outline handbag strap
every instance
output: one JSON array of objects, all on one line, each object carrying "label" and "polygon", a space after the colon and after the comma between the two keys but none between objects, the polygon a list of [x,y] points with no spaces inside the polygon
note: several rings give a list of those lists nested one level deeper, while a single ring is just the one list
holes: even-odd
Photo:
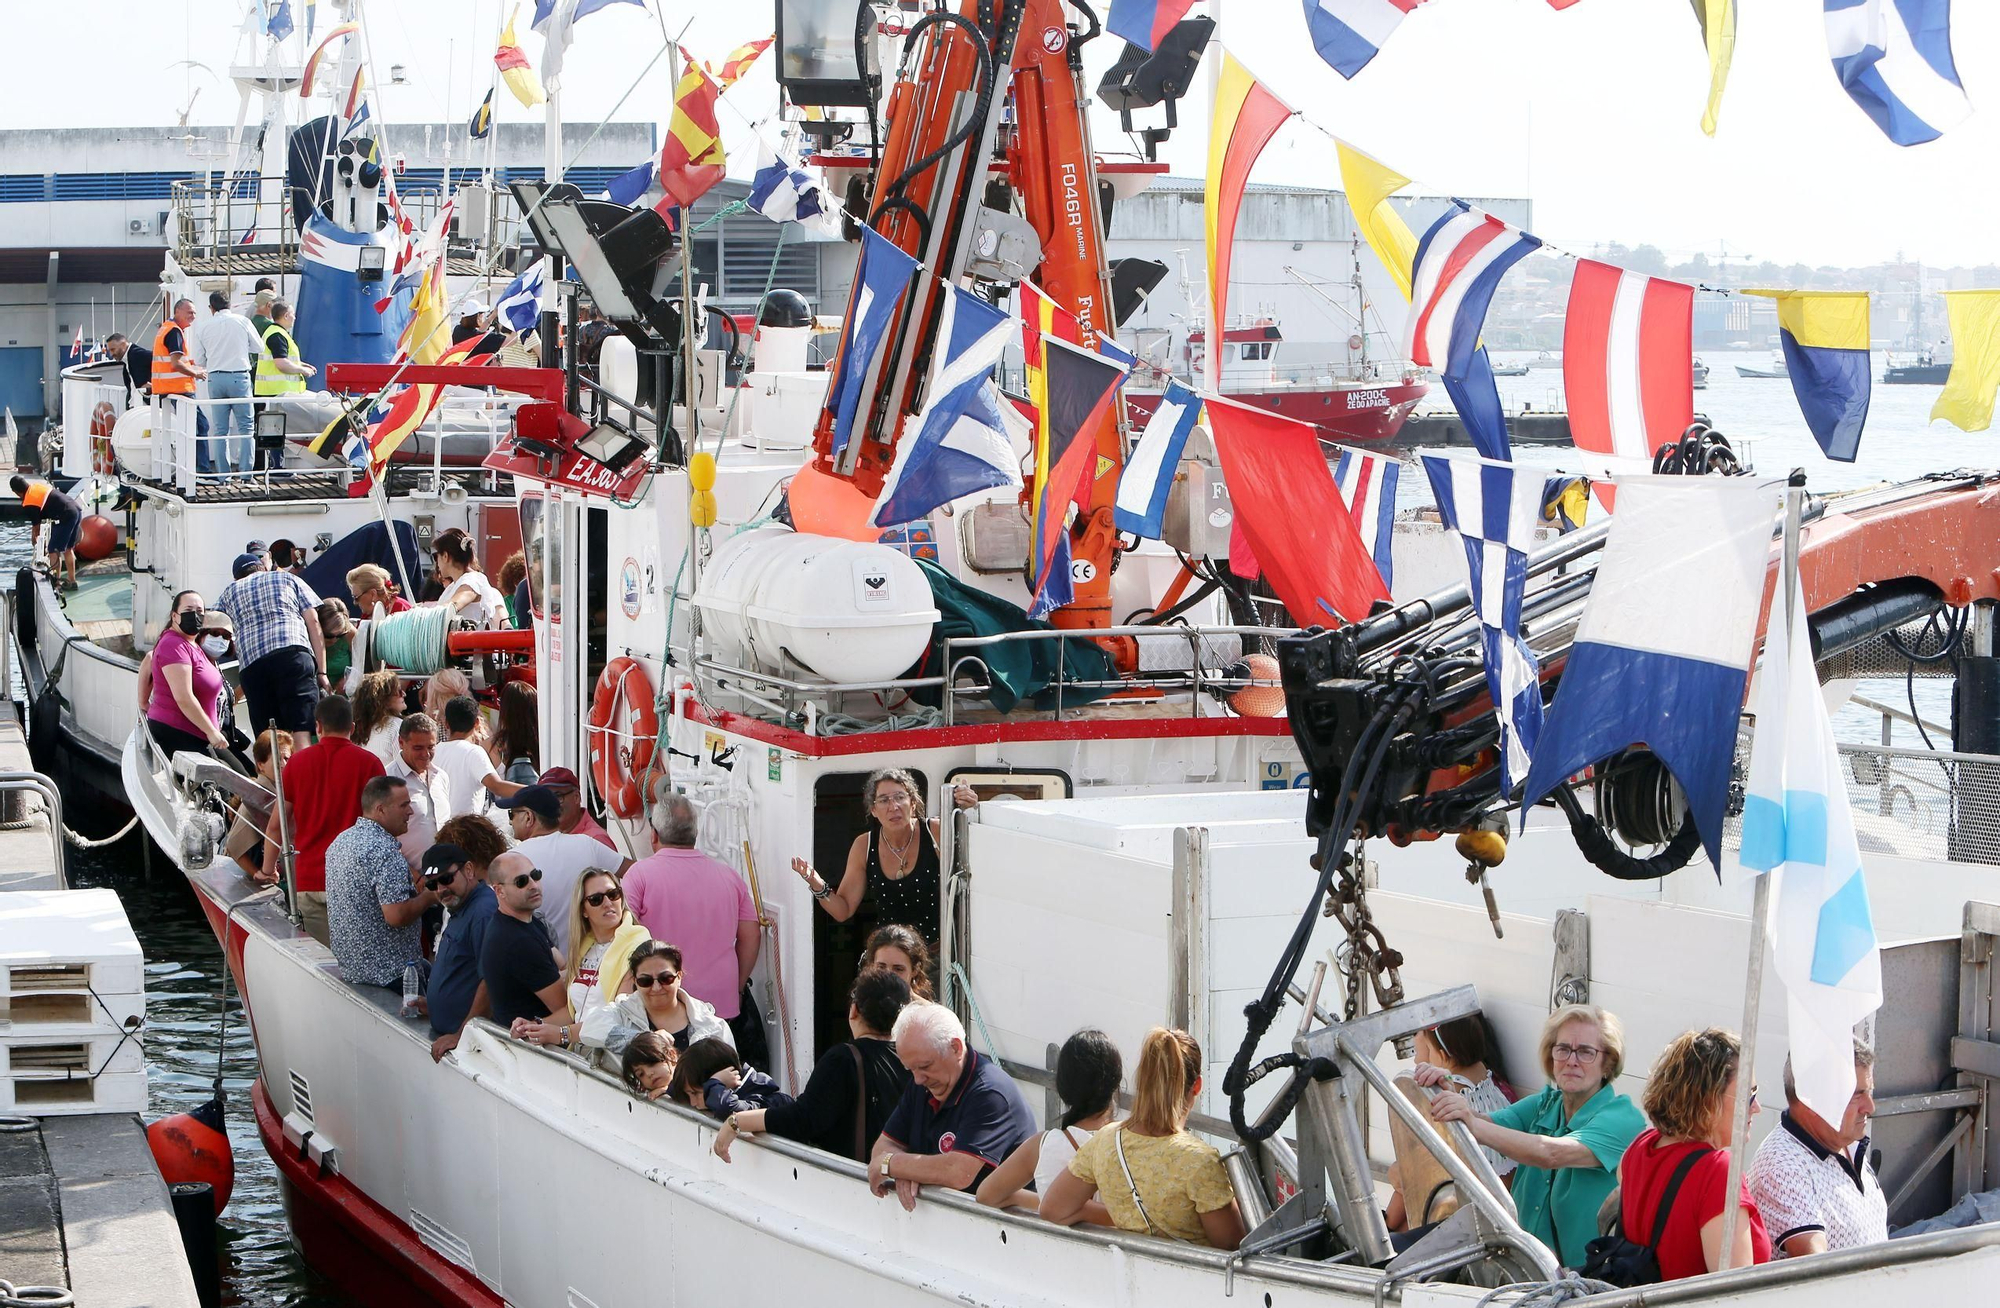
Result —
[{"label": "handbag strap", "polygon": [[868,1085],[863,1057],[858,1045],[850,1042],[848,1046],[854,1059],[857,1080],[855,1104],[855,1150],[854,1157],[865,1162],[868,1154],[868,1143],[866,1139],[866,1110],[868,1098]]},{"label": "handbag strap", "polygon": [[1695,1164],[1704,1156],[1714,1151],[1706,1146],[1686,1154],[1674,1170],[1659,1202],[1657,1209],[1650,1247],[1657,1253],[1665,1233],[1671,1210],[1681,1186]]},{"label": "handbag strap", "polygon": [[1157,1229],[1144,1204],[1126,1158],[1123,1143],[1124,1131],[1121,1123],[1114,1136],[1114,1144],[1120,1164],[1135,1204],[1142,1219],[1146,1224],[1148,1234],[1157,1234]]}]

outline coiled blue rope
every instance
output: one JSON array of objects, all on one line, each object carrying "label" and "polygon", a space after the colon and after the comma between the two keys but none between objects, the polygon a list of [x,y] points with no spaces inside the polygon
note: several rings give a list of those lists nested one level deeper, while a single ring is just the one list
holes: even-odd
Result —
[{"label": "coiled blue rope", "polygon": [[404,612],[386,616],[375,624],[371,632],[370,649],[381,661],[412,675],[429,675],[442,669],[446,659],[446,637],[457,612],[448,605],[435,604],[416,607]]}]

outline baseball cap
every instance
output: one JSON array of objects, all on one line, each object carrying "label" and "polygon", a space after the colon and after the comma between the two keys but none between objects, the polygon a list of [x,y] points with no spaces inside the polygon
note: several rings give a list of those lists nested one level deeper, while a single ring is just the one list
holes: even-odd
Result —
[{"label": "baseball cap", "polygon": [[580,783],[574,771],[566,767],[555,767],[542,772],[539,777],[537,784],[544,787],[565,787],[573,789],[580,789]]},{"label": "baseball cap", "polygon": [[204,631],[220,631],[234,636],[233,621],[225,611],[211,609],[203,612],[200,629]]},{"label": "baseball cap", "polygon": [[267,543],[260,539],[252,539],[246,543],[244,552],[261,556],[269,552]]},{"label": "baseball cap", "polygon": [[245,553],[237,556],[232,566],[232,578],[240,579],[254,572],[261,570],[263,566],[263,560],[261,555],[256,553]]},{"label": "baseball cap", "polygon": [[434,875],[456,867],[462,866],[470,861],[466,852],[456,843],[441,842],[431,845],[422,856],[420,867],[423,875]]},{"label": "baseball cap", "polygon": [[560,820],[561,802],[554,790],[543,784],[536,784],[525,787],[510,798],[497,798],[493,801],[497,807],[510,810],[524,807],[536,816],[553,825]]}]

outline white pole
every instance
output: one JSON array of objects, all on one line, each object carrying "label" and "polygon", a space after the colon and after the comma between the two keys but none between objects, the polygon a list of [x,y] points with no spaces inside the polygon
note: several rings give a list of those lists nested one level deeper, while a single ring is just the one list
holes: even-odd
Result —
[{"label": "white pole", "polygon": [[[1748,1145],[1751,1088],[1755,1082],[1755,1058],[1770,899],[1770,875],[1767,871],[1755,878],[1743,1021],[1741,1025],[1742,1051],[1736,1081],[1736,1093],[1721,1237],[1720,1272],[1730,1269],[1741,1207],[1738,1201]],[[1803,471],[1794,471],[1786,491],[1780,584],[1774,596],[1764,646],[1766,674],[1775,666],[1773,659],[1790,649],[1793,600],[1798,584],[1799,535],[1805,491]],[[1782,609],[1783,626],[1778,625]]]}]

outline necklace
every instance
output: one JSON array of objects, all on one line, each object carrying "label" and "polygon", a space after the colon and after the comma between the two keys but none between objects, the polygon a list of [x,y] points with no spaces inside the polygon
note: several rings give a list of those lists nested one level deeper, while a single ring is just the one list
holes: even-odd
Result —
[{"label": "necklace", "polygon": [[910,851],[916,840],[914,832],[899,846],[890,842],[885,832],[881,845],[884,851],[894,855],[898,871],[907,871],[911,866]]}]

